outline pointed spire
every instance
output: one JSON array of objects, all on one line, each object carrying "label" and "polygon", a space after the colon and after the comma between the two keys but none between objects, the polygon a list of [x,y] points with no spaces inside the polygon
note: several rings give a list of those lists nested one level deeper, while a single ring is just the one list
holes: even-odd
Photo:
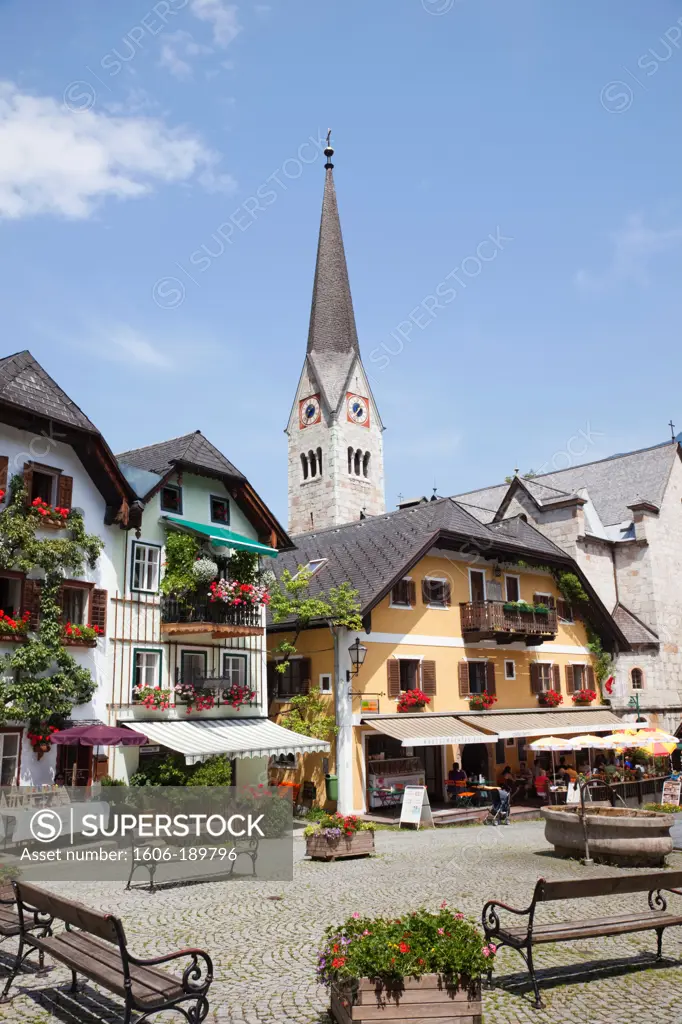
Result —
[{"label": "pointed spire", "polygon": [[334,183],[332,157],[334,153],[330,143],[331,129],[327,136],[324,193],[317,256],[307,351],[323,355],[358,353],[358,341]]}]

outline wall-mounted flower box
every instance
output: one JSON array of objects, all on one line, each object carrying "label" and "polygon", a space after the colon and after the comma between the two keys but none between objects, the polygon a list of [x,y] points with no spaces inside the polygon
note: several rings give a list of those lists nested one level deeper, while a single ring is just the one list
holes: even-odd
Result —
[{"label": "wall-mounted flower box", "polygon": [[427,974],[417,978],[406,977],[397,985],[390,987],[381,982],[366,978],[334,985],[331,989],[331,1015],[338,1024],[359,1024],[378,1021],[427,1022],[433,1018],[440,1024],[482,1024],[481,981],[472,983],[469,987],[458,987],[438,974]]},{"label": "wall-mounted flower box", "polygon": [[549,690],[538,694],[538,702],[539,706],[553,708],[564,702],[562,694],[554,690]]},{"label": "wall-mounted flower box", "polygon": [[473,711],[482,711],[489,710],[497,701],[497,697],[485,691],[483,693],[470,695],[469,700],[469,708]]},{"label": "wall-mounted flower box", "polygon": [[62,642],[64,645],[86,647],[92,648],[96,646],[98,638],[103,635],[103,630],[98,626],[79,624],[73,624],[69,622],[64,627],[62,633]]},{"label": "wall-mounted flower box", "polygon": [[582,689],[575,692],[570,696],[575,706],[587,706],[593,703],[597,699],[597,695],[596,691],[589,689]]},{"label": "wall-mounted flower box", "polygon": [[414,689],[403,692],[398,702],[397,707],[398,712],[418,711],[423,710],[426,705],[430,704],[431,698],[422,691],[418,689]]}]

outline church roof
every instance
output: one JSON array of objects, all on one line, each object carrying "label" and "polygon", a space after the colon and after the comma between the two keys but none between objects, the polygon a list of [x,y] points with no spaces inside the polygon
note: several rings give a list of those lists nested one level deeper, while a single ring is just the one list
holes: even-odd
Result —
[{"label": "church roof", "polygon": [[193,467],[213,475],[226,476],[236,479],[245,479],[231,462],[198,430],[177,438],[125,452],[117,456],[118,461],[155,474],[164,475],[175,465],[183,465],[189,468]]},{"label": "church roof", "polygon": [[659,644],[659,637],[651,630],[634,613],[618,602],[612,614],[614,619],[621,629],[631,645],[646,645]]}]

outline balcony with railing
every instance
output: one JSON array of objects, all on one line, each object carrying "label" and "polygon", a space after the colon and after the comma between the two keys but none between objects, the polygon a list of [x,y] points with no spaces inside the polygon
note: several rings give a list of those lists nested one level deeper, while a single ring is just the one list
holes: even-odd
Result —
[{"label": "balcony with railing", "polygon": [[179,599],[172,597],[163,597],[161,601],[161,633],[166,635],[200,633],[209,633],[216,639],[239,636],[259,636],[264,634],[264,608],[260,605],[234,605],[219,601],[204,600],[200,601]]},{"label": "balcony with railing", "polygon": [[514,607],[509,602],[497,601],[478,601],[460,604],[462,631],[464,638],[472,642],[480,640],[493,639],[500,645],[518,642],[523,642],[528,646],[537,646],[556,637],[558,626],[557,613],[555,609],[529,605],[524,608]]}]

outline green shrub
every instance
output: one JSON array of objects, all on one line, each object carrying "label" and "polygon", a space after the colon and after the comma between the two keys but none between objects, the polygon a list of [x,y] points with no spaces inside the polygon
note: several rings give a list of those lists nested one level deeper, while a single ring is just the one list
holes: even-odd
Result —
[{"label": "green shrub", "polygon": [[185,783],[189,786],[230,786],[232,782],[232,766],[226,755],[219,755],[210,758],[196,767]]},{"label": "green shrub", "polygon": [[108,775],[104,775],[99,781],[102,786],[110,787],[115,786],[126,786],[125,782],[121,780],[114,779]]}]

